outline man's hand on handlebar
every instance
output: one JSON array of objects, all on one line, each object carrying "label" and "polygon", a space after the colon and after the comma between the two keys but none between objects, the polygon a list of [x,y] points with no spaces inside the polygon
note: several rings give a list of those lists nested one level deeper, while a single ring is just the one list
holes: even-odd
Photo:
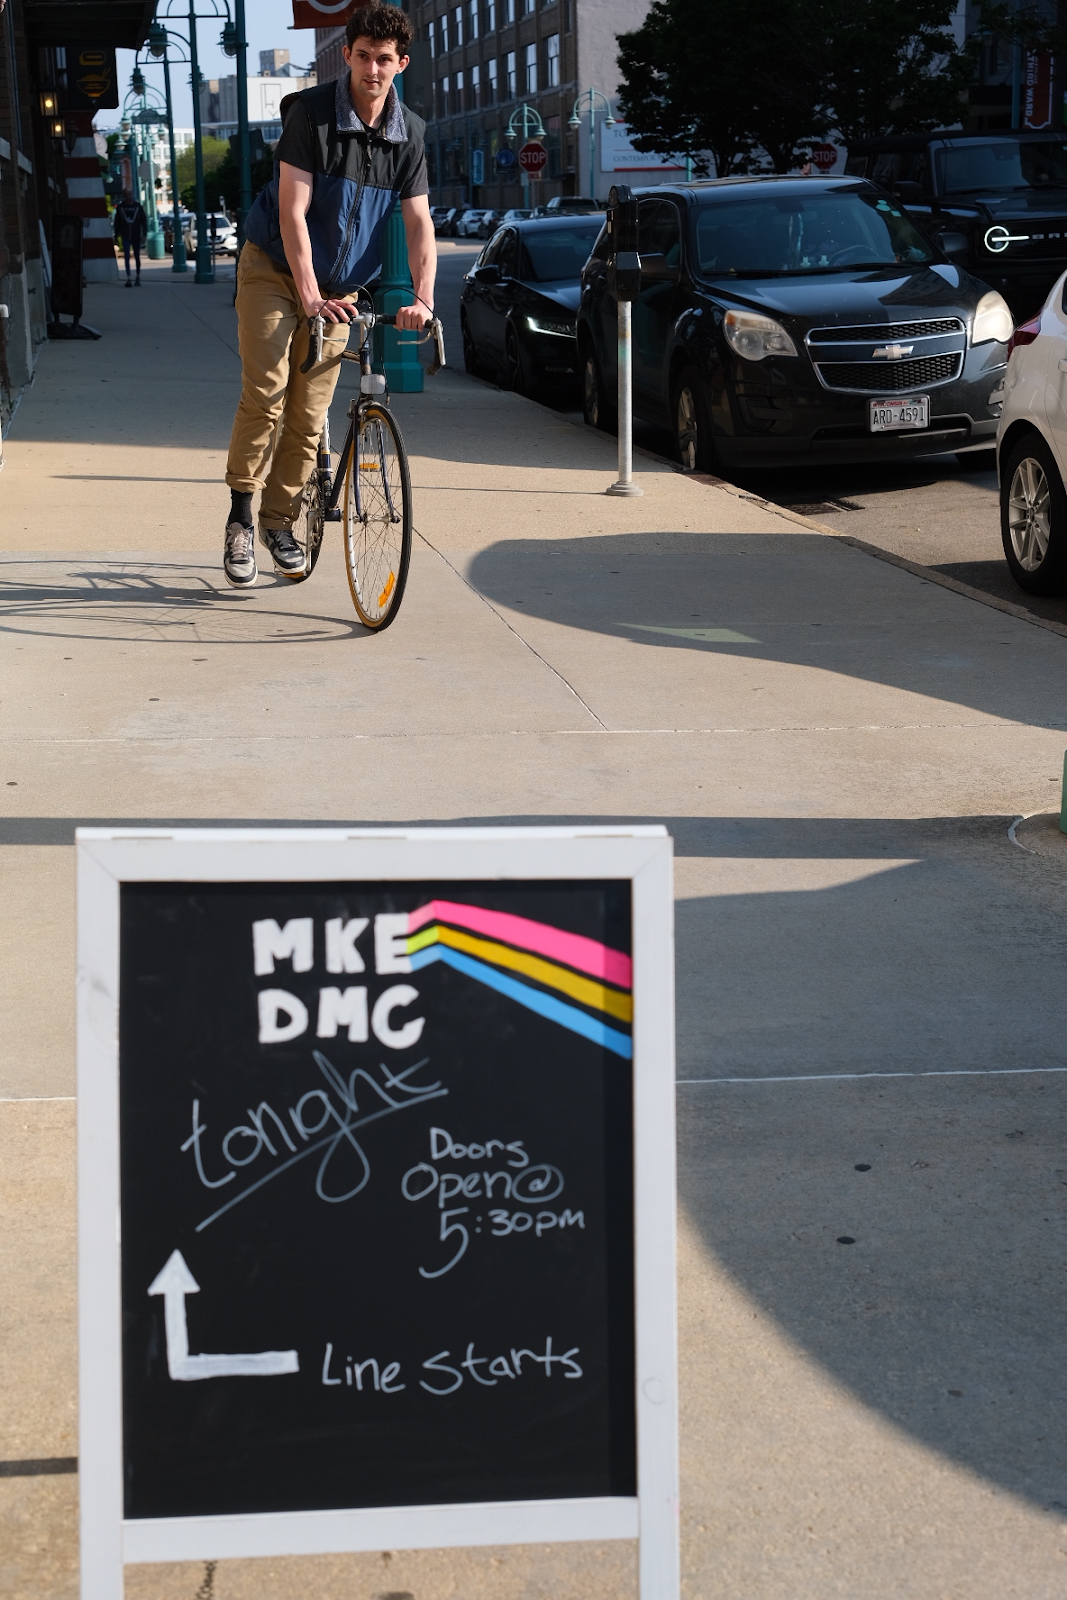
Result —
[{"label": "man's hand on handlebar", "polygon": [[357,307],[353,302],[337,298],[332,299],[319,299],[312,301],[306,308],[309,321],[319,315],[330,323],[351,322],[357,314]]},{"label": "man's hand on handlebar", "polygon": [[419,303],[399,308],[395,314],[395,326],[399,330],[417,331],[421,332],[429,326],[426,307]]}]

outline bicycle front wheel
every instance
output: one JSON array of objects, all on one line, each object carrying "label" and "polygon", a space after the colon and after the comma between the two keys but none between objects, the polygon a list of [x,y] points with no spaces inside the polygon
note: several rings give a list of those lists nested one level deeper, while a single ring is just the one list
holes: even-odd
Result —
[{"label": "bicycle front wheel", "polygon": [[374,403],[361,412],[354,444],[348,463],[344,494],[344,540],[346,565],[352,598],[361,623],[377,631],[389,625],[399,610],[407,580],[412,538],[412,518],[410,476],[406,453],[397,422],[385,406]]}]

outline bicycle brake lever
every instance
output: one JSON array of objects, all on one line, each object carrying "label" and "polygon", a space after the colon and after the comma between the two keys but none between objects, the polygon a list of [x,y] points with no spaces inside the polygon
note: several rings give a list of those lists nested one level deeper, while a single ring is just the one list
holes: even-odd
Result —
[{"label": "bicycle brake lever", "polygon": [[435,317],[429,324],[429,330],[433,337],[435,349],[434,357],[428,369],[428,376],[435,376],[446,364],[443,331],[443,327],[441,321]]},{"label": "bicycle brake lever", "polygon": [[321,315],[308,319],[309,331],[309,351],[306,359],[299,369],[301,374],[306,374],[321,360],[324,331],[324,320]]}]

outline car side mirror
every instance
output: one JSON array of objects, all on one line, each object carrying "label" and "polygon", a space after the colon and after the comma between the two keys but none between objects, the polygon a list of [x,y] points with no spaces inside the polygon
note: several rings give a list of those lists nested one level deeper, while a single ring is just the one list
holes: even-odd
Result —
[{"label": "car side mirror", "polygon": [[668,264],[665,254],[659,253],[650,253],[640,255],[641,272],[642,278],[649,278],[658,280],[678,282],[680,274],[679,267]]},{"label": "car side mirror", "polygon": [[950,260],[965,259],[969,253],[969,243],[966,236],[960,232],[952,231],[941,233],[939,240],[940,245],[944,253]]},{"label": "car side mirror", "polygon": [[472,275],[476,281],[484,285],[499,284],[502,280],[502,273],[499,265],[492,263],[487,263],[475,269]]}]

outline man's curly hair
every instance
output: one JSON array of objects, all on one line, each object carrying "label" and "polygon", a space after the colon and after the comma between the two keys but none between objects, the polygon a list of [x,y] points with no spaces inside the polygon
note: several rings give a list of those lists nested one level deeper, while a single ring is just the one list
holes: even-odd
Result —
[{"label": "man's curly hair", "polygon": [[368,37],[376,41],[395,41],[400,57],[408,55],[413,35],[413,28],[407,15],[397,6],[381,4],[362,5],[351,14],[346,27],[346,39],[350,48],[358,37]]}]

